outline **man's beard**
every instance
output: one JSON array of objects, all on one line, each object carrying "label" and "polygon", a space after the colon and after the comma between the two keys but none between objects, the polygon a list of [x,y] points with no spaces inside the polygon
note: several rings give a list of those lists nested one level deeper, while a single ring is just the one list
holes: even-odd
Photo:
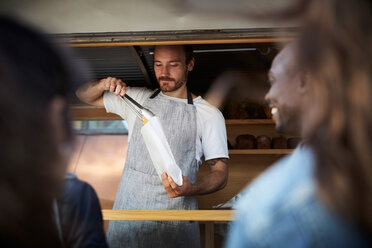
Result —
[{"label": "man's beard", "polygon": [[[160,87],[161,91],[164,92],[171,92],[175,91],[183,86],[186,82],[186,80],[184,81],[176,81],[175,79],[167,77],[159,77],[158,80]],[[160,81],[165,80],[174,82],[174,86],[170,88],[169,87],[169,82],[161,84]]]},{"label": "man's beard", "polygon": [[279,111],[278,122],[275,128],[275,131],[282,134],[296,135],[300,135],[299,130],[299,121],[300,115],[296,114],[295,110],[286,108],[281,108]]}]

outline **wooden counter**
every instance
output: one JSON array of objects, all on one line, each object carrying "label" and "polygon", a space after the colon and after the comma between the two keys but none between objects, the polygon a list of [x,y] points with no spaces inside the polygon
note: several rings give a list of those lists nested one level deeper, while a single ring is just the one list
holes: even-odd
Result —
[{"label": "wooden counter", "polygon": [[234,217],[233,210],[115,210],[103,209],[102,212],[104,220],[136,220],[147,221],[145,220],[154,221],[200,221],[223,222],[232,221]]},{"label": "wooden counter", "polygon": [[108,220],[112,221],[123,220],[151,221],[201,221],[201,224],[205,224],[205,248],[214,248],[214,226],[213,226],[215,222],[226,222],[234,220],[234,210],[119,210],[103,209],[102,212],[104,220]]}]

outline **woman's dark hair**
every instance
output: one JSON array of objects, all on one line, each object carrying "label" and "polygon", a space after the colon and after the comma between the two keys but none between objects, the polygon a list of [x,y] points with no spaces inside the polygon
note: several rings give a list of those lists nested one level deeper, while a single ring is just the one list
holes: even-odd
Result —
[{"label": "woman's dark hair", "polygon": [[316,175],[319,185],[320,193],[331,207],[357,224],[372,234],[372,114],[371,110],[372,102],[372,6],[371,1],[367,0],[339,1],[335,0],[314,0],[309,7],[309,12],[303,32],[300,38],[299,59],[301,65],[307,69],[312,78],[312,87],[315,99],[313,108],[317,110],[313,117],[314,123],[314,129],[309,140],[317,155],[318,166],[316,168]]},{"label": "woman's dark hair", "polygon": [[[8,243],[12,247],[16,246],[55,247],[59,241],[52,223],[51,212],[52,200],[56,196],[66,168],[61,151],[66,146],[71,146],[72,134],[67,105],[69,99],[80,84],[84,83],[83,78],[77,77],[72,64],[65,52],[55,48],[47,38],[35,31],[9,18],[0,17],[0,144],[0,194],[2,198],[0,202],[0,240],[2,244]],[[62,115],[63,141],[57,141],[51,121],[50,110],[50,102],[57,97],[63,99],[67,102]]]},{"label": "woman's dark hair", "polygon": [[371,108],[372,98],[372,2],[368,0],[339,1],[335,0],[300,0],[294,11],[288,11],[288,13],[296,13],[304,17],[304,23],[298,39],[298,66],[310,74],[310,88],[314,98],[310,113],[308,125],[312,127],[305,133],[317,157],[316,175],[320,195],[329,206],[368,232],[372,233],[372,116]]}]

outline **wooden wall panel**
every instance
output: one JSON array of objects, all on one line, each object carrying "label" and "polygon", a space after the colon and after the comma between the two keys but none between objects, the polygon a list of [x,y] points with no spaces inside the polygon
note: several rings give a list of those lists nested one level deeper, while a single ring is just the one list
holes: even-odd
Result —
[{"label": "wooden wall panel", "polygon": [[[198,196],[199,206],[200,209],[209,209],[219,204],[227,201],[240,192],[250,182],[272,164],[284,155],[230,155],[229,164],[229,176],[227,185],[224,189],[214,193],[208,195]],[[200,168],[198,175],[198,178],[200,178],[208,173],[209,169],[207,165],[203,164]]]},{"label": "wooden wall panel", "polygon": [[78,165],[80,156],[84,147],[86,136],[84,135],[76,135],[75,138],[74,151],[68,166],[67,170],[75,173]]},{"label": "wooden wall panel", "polygon": [[[86,135],[84,146],[78,159],[75,163],[77,164],[75,171],[79,178],[91,184],[96,191],[101,202],[102,208],[111,208],[116,195],[117,188],[120,180],[126,157],[127,149],[127,135]],[[84,137],[84,135],[80,135],[80,137]]]}]

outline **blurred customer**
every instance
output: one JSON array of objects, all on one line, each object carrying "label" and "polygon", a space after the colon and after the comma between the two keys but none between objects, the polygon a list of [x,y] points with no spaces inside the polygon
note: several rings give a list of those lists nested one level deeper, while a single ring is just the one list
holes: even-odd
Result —
[{"label": "blurred customer", "polygon": [[89,184],[78,179],[78,177],[73,173],[70,172],[65,174],[64,182],[62,186],[62,191],[53,207],[54,207],[54,215],[59,235],[64,247],[76,248],[87,247],[107,247],[106,241],[103,229],[103,223],[100,205],[98,198],[93,188]]},{"label": "blurred customer", "polygon": [[[84,247],[88,241],[78,243],[79,236],[71,243],[60,239],[58,228],[53,211],[53,202],[60,192],[70,155],[73,148],[73,138],[68,111],[69,98],[83,80],[74,75],[79,75],[72,67],[72,63],[66,54],[68,50],[63,53],[53,47],[47,39],[40,34],[8,18],[0,17],[0,119],[0,197],[0,243],[2,247]],[[77,233],[86,232],[86,223],[93,224],[81,217],[76,209],[67,209],[73,205],[80,205],[71,194],[67,196],[62,195],[58,198],[62,224],[74,222],[83,230]],[[106,246],[101,218],[95,228],[100,231],[94,232],[94,236],[84,237],[88,239],[99,240],[100,246]],[[93,214],[89,209],[91,202],[85,202],[87,213]],[[101,216],[99,205],[94,214]],[[62,204],[65,199],[70,201],[67,207]],[[96,196],[94,192],[88,192],[92,197]],[[86,193],[82,192],[80,197],[86,197]],[[67,214],[75,219],[66,219]],[[86,219],[95,217],[84,215]],[[66,183],[63,187],[70,187]],[[64,189],[64,193],[69,191]]]},{"label": "blurred customer", "polygon": [[[300,120],[299,130],[306,142],[292,154],[277,163],[251,184],[237,205],[238,211],[236,220],[232,226],[227,243],[227,247],[371,247],[372,222],[371,203],[372,191],[372,114],[370,108],[372,104],[372,27],[371,2],[363,0],[354,1],[314,0],[312,1],[301,1],[305,18],[304,26],[299,38],[292,47],[293,51],[290,61],[293,66],[286,66],[277,72],[286,74],[288,79],[280,86],[280,77],[275,71],[277,60],[284,55],[282,51],[274,61],[270,73],[271,88],[266,97],[273,109],[273,117],[278,131],[286,131],[287,127],[296,120]],[[281,107],[286,97],[288,104],[300,104],[300,111],[296,114]],[[299,76],[297,97],[302,95],[303,99],[291,98],[293,87],[290,82],[297,75]],[[294,121],[288,121],[291,114]]]},{"label": "blurred customer", "polygon": [[312,104],[303,123],[303,136],[306,137],[315,154],[316,164],[314,177],[317,184],[316,192],[318,197],[334,212],[363,232],[367,233],[372,237],[372,109],[372,1],[368,0],[340,1],[334,0],[314,0],[308,1],[308,14],[305,20],[304,29],[299,38],[299,48],[297,54],[298,65],[309,74],[309,85],[312,97]]}]

